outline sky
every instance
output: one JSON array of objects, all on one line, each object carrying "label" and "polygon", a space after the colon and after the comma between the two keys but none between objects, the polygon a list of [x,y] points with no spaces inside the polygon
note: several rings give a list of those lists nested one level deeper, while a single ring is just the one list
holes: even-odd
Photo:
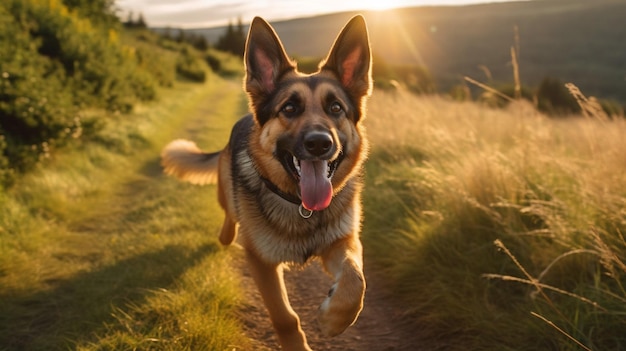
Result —
[{"label": "sky", "polygon": [[156,27],[193,28],[222,26],[241,18],[244,23],[249,23],[254,16],[260,16],[269,21],[274,21],[327,13],[357,10],[381,10],[400,7],[419,6],[452,5],[462,5],[491,2],[503,2],[512,0],[321,0],[311,0],[307,1],[295,0],[262,0],[258,1],[250,0],[115,0],[115,4],[118,10],[118,15],[123,19],[128,18],[129,11],[136,17],[140,12],[149,26]]}]

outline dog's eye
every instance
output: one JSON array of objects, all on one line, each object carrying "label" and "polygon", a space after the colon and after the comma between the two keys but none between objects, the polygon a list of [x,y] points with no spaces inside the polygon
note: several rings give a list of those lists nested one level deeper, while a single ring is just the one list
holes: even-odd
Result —
[{"label": "dog's eye", "polygon": [[294,103],[288,102],[281,108],[281,112],[287,115],[292,115],[296,113],[297,109]]},{"label": "dog's eye", "polygon": [[330,112],[334,114],[337,114],[343,111],[343,109],[341,105],[337,102],[334,102],[330,105],[329,110]]}]

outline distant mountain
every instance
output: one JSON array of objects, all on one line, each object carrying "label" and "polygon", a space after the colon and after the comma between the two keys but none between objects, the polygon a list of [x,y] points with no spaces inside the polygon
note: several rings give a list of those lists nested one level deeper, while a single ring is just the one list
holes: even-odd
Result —
[{"label": "distant mountain", "polygon": [[[487,82],[489,72],[495,82],[513,82],[511,63],[510,48],[515,45],[516,27],[519,40],[519,57],[520,73],[523,84],[536,87],[545,76],[558,78],[565,82],[572,82],[579,86],[585,94],[614,99],[626,103],[626,0],[535,0],[527,1],[461,6],[414,7],[385,12],[363,12],[368,22],[374,53],[388,63],[406,63],[426,66],[434,76],[440,89],[444,90],[461,82],[464,75]],[[340,28],[356,11],[272,23],[284,43],[289,54],[308,57],[321,57],[325,55]],[[192,29],[191,31],[204,34],[213,44],[226,28]]]}]

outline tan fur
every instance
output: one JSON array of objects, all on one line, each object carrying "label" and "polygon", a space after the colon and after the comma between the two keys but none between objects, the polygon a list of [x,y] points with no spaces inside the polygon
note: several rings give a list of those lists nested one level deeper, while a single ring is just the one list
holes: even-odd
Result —
[{"label": "tan fur", "polygon": [[[363,306],[366,285],[363,273],[362,248],[359,238],[361,219],[360,195],[362,166],[367,156],[368,145],[364,127],[360,122],[365,116],[365,102],[371,91],[371,57],[367,32],[362,17],[356,16],[342,30],[326,60],[321,63],[319,73],[309,75],[299,74],[291,60],[287,58],[281,43],[272,28],[260,18],[254,18],[246,45],[246,78],[244,86],[249,98],[252,115],[242,119],[235,125],[229,144],[221,151],[210,154],[202,152],[192,141],[176,140],[165,147],[162,153],[162,163],[165,173],[196,184],[217,183],[218,201],[226,213],[219,237],[221,244],[228,245],[237,238],[245,250],[251,273],[260,292],[283,350],[310,350],[297,315],[290,306],[283,278],[283,263],[303,264],[311,257],[320,257],[324,267],[334,280],[330,292],[319,308],[318,319],[321,332],[328,336],[338,335],[355,322]],[[297,157],[299,162],[326,162],[334,171],[331,181],[333,197],[327,208],[311,212],[310,218],[302,215],[303,205],[292,200],[301,196],[291,157]],[[332,144],[327,151],[313,148],[309,136],[321,132]],[[297,114],[292,114],[284,107],[290,104],[297,105]],[[341,107],[340,112],[330,112],[330,106],[338,103]]]},{"label": "tan fur", "polygon": [[193,184],[214,184],[217,180],[217,159],[210,158],[197,147],[195,143],[187,140],[179,139],[171,142],[164,148],[161,154],[162,164],[165,173],[176,177],[182,180],[187,181]]}]

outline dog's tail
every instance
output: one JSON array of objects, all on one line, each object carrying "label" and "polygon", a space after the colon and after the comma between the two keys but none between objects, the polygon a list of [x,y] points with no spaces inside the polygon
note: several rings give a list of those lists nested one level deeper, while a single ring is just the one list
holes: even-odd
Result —
[{"label": "dog's tail", "polygon": [[166,174],[174,176],[181,180],[196,184],[212,184],[217,182],[217,177],[218,161],[220,152],[210,153],[206,153],[200,150],[193,141],[179,139],[171,142],[164,148],[161,154],[161,164]]}]

